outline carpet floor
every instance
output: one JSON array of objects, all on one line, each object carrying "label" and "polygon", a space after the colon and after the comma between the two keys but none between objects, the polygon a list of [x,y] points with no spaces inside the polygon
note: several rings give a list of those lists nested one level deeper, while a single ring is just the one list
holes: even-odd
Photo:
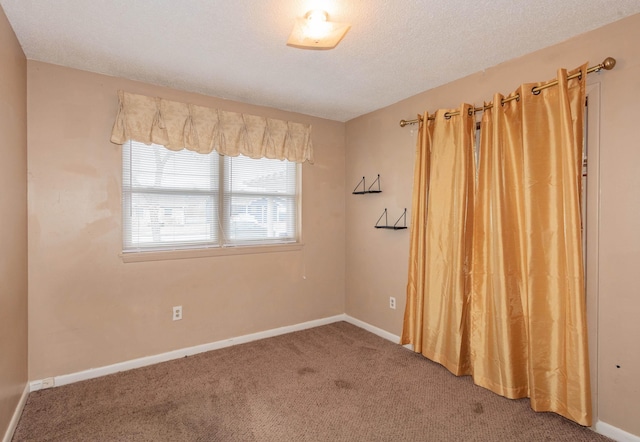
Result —
[{"label": "carpet floor", "polygon": [[610,439],[552,413],[535,413],[530,408],[528,399],[508,400],[473,384],[470,377],[455,377],[442,367],[402,347],[345,322],[328,325],[231,347],[77,383],[31,393],[15,432],[13,441],[576,441],[606,441]]}]

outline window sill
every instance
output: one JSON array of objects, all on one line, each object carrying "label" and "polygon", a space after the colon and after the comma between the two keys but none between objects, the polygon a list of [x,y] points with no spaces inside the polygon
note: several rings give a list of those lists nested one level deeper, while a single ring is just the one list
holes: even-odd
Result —
[{"label": "window sill", "polygon": [[141,252],[124,252],[119,255],[124,263],[155,261],[200,258],[208,257],[229,256],[248,254],[271,253],[296,251],[303,250],[304,244],[300,243],[292,243],[290,244],[280,244],[253,246],[240,246],[216,248],[190,249]]}]

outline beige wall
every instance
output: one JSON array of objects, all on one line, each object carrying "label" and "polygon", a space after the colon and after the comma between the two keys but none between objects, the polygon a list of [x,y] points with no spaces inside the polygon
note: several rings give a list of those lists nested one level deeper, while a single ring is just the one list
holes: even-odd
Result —
[{"label": "beige wall", "polygon": [[[599,420],[640,436],[640,354],[638,340],[640,333],[640,301],[637,278],[640,261],[640,172],[640,141],[636,131],[640,117],[640,15],[636,15],[565,42],[425,92],[347,123],[347,167],[346,171],[347,255],[346,313],[396,334],[400,334],[404,309],[409,235],[407,231],[376,230],[372,226],[386,206],[392,218],[411,203],[413,164],[416,135],[415,127],[399,128],[399,119],[414,119],[417,113],[459,106],[462,101],[481,105],[484,100],[491,100],[494,92],[511,93],[520,83],[541,81],[553,78],[558,67],[573,68],[588,60],[592,66],[608,56],[616,57],[618,64],[613,71],[589,75],[587,84],[600,86],[600,163],[589,167],[599,171],[600,189],[599,236],[597,256],[599,270],[597,291],[598,299],[588,307],[597,310],[598,325],[597,344],[592,346],[597,366],[597,395],[596,412]],[[383,194],[362,196],[348,195],[362,175],[373,177],[381,173]],[[388,309],[389,295],[398,298],[398,310]]]},{"label": "beige wall", "polygon": [[[29,299],[29,375],[32,380],[77,372],[92,368],[343,313],[345,277],[344,124],[297,114],[213,98],[42,63],[28,61],[29,206]],[[312,124],[316,164],[303,166],[303,250],[286,252],[132,263],[121,262],[121,148],[108,142],[117,111],[117,89],[213,107]],[[183,320],[171,321],[173,305],[183,305]]]},{"label": "beige wall", "polygon": [[0,435],[4,435],[27,382],[27,164],[26,59],[1,7],[0,9],[0,190],[0,266]]},{"label": "beige wall", "polygon": [[[640,189],[640,144],[632,129],[640,118],[636,101],[640,95],[640,19],[637,15],[552,47],[481,72],[348,122],[345,160],[345,124],[153,86],[32,61],[28,63],[29,209],[29,379],[41,379],[345,312],[395,334],[400,334],[404,307],[409,231],[375,230],[373,226],[385,207],[393,223],[410,204],[416,131],[414,127],[399,128],[398,121],[425,111],[458,106],[462,102],[481,103],[497,91],[508,93],[522,83],[553,78],[556,67],[574,67],[589,59],[592,65],[611,55],[619,61],[614,71],[589,75],[588,84],[598,84],[601,92],[599,222],[598,259],[597,412],[600,420],[640,436],[636,414],[640,406],[640,356],[636,339],[640,334],[640,304],[635,283],[640,256],[640,201],[635,193]],[[116,111],[116,89],[313,124],[316,165],[303,167],[304,251],[123,264],[120,258],[120,149],[107,141]],[[0,318],[0,432],[7,425],[26,380],[26,352],[25,187],[14,183],[25,181],[25,60],[4,17],[0,15],[0,132],[3,136],[0,175],[4,187],[15,191],[0,193],[0,213],[14,212],[9,221],[13,233],[0,232],[0,268],[2,284]],[[364,174],[370,184],[379,172],[384,193],[357,196],[349,194]],[[171,322],[171,305],[184,305],[184,320]],[[388,309],[388,296],[397,297],[397,310]]]}]

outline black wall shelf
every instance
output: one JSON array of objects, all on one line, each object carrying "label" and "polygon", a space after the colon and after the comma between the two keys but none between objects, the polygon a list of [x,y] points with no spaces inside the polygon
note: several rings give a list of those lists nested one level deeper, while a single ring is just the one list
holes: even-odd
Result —
[{"label": "black wall shelf", "polygon": [[[380,182],[380,175],[378,174],[376,179],[367,189],[364,175],[352,193],[355,194],[381,193]],[[372,187],[376,185],[377,182],[377,189],[372,189]],[[360,187],[363,190],[359,190]]]},{"label": "black wall shelf", "polygon": [[[382,229],[391,229],[396,230],[407,229],[406,222],[406,215],[407,209],[405,208],[403,213],[398,219],[392,226],[388,225],[387,210],[385,207],[384,211],[376,223],[375,228]],[[384,216],[385,222],[384,220],[384,225],[379,225],[380,221]],[[399,221],[403,221],[403,225],[398,226]]]}]

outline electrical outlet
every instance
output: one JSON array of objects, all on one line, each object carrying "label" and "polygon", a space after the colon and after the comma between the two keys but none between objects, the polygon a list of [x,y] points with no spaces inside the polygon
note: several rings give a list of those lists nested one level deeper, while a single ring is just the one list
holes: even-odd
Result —
[{"label": "electrical outlet", "polygon": [[173,319],[174,321],[183,319],[182,318],[182,306],[174,306],[173,309]]},{"label": "electrical outlet", "polygon": [[394,309],[396,309],[396,301],[395,297],[390,297],[389,300],[389,308]]}]

